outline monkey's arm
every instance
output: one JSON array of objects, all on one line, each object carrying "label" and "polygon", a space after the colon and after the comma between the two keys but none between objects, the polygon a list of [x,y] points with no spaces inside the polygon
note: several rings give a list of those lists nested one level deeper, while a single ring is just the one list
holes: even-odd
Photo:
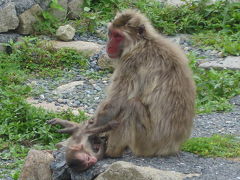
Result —
[{"label": "monkey's arm", "polygon": [[57,131],[60,133],[66,133],[71,134],[80,128],[80,125],[78,123],[72,122],[65,120],[64,120],[57,118],[53,118],[55,119],[48,120],[47,123],[52,125],[56,125],[58,124],[64,127],[64,129],[61,129]]},{"label": "monkey's arm", "polygon": [[105,101],[99,105],[99,106],[93,120],[94,122],[92,126],[95,127],[103,126],[104,125],[108,124],[108,123],[116,118],[120,112],[121,108],[121,102],[122,100],[115,97],[115,98]]},{"label": "monkey's arm", "polygon": [[97,134],[105,132],[113,129],[117,127],[119,127],[117,126],[121,123],[115,120],[113,120],[109,122],[105,125],[94,127],[86,127],[88,128],[84,131],[87,133],[93,134]]}]

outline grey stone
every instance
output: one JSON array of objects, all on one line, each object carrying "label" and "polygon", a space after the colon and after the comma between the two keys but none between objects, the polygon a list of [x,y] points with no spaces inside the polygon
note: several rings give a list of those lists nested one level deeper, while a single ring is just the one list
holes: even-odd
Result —
[{"label": "grey stone", "polygon": [[98,176],[95,180],[123,180],[121,179],[128,180],[147,180],[145,179],[154,180],[183,180],[183,179],[188,177],[199,176],[199,174],[185,174],[173,171],[165,171],[149,167],[143,167],[137,166],[131,163],[122,161],[118,161],[118,162],[113,163],[106,171]]},{"label": "grey stone", "polygon": [[42,100],[46,99],[45,98],[44,94],[42,94],[38,97]]},{"label": "grey stone", "polygon": [[57,31],[56,34],[56,35],[58,38],[59,39],[64,41],[68,41],[72,40],[74,36],[76,31],[75,28],[74,28],[70,25],[63,25],[65,26],[60,26]]},{"label": "grey stone", "polygon": [[67,100],[66,99],[62,99],[61,98],[57,99],[58,104],[59,103],[66,104],[67,102]]},{"label": "grey stone", "polygon": [[42,9],[38,4],[36,4],[26,11],[19,16],[20,23],[19,25],[18,32],[21,34],[30,34],[34,32],[33,26],[37,21],[37,16],[41,15]]},{"label": "grey stone", "polygon": [[66,19],[67,15],[68,1],[69,0],[58,0],[59,6],[60,4],[63,9],[59,9],[51,8],[50,11],[54,17],[55,17],[60,20],[62,20]]},{"label": "grey stone", "polygon": [[29,151],[22,170],[19,180],[52,180],[52,174],[50,168],[49,168],[51,163],[54,159],[52,154],[48,151],[41,151],[32,149],[32,150]]},{"label": "grey stone", "polygon": [[227,69],[240,70],[240,56],[229,56],[227,57],[221,61],[211,61],[200,64],[199,67],[208,69],[209,68],[214,68]]},{"label": "grey stone", "polygon": [[71,91],[77,86],[81,85],[81,86],[85,83],[82,81],[73,81],[75,82],[71,82],[67,84],[62,85],[55,89],[53,93],[57,94],[66,93],[70,92]]},{"label": "grey stone", "polygon": [[8,2],[10,3],[6,3],[1,6],[0,7],[0,33],[2,32],[6,32],[10,30],[13,30],[17,28],[19,24],[19,20],[16,13],[15,7],[15,3],[13,2]]},{"label": "grey stone", "polygon": [[165,3],[176,6],[179,6],[184,4],[184,1],[180,0],[159,0],[160,2]]},{"label": "grey stone", "polygon": [[17,15],[19,15],[25,11],[29,9],[34,5],[37,3],[33,0],[13,0],[11,1],[15,2],[16,9]]},{"label": "grey stone", "polygon": [[10,0],[0,0],[0,6],[2,6],[12,1]]},{"label": "grey stone", "polygon": [[71,0],[68,4],[68,12],[69,10],[68,17],[70,19],[76,19],[80,17],[80,14],[83,10],[81,6],[83,5],[84,1],[82,0]]},{"label": "grey stone", "polygon": [[52,41],[53,45],[54,48],[58,50],[58,49],[65,48],[69,48],[74,49],[79,52],[84,53],[88,55],[91,55],[98,52],[102,49],[103,46],[96,43],[91,42],[79,41],[64,42],[60,41]]},{"label": "grey stone", "polygon": [[7,43],[11,40],[16,41],[19,36],[20,38],[20,35],[16,33],[0,33],[0,43]]}]

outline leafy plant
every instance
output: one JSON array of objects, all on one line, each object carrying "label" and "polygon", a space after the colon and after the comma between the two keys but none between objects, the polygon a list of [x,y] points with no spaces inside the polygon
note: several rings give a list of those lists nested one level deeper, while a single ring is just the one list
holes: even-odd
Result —
[{"label": "leafy plant", "polygon": [[30,72],[38,73],[44,75],[52,75],[50,76],[58,75],[61,71],[59,70],[69,68],[73,66],[77,66],[82,69],[86,69],[88,66],[88,60],[86,56],[80,53],[79,53],[72,49],[63,49],[57,50],[52,47],[52,44],[47,41],[40,40],[34,37],[25,37],[22,42],[19,42],[14,45],[11,45],[13,49],[13,53],[8,56],[9,59],[19,62],[19,65]]},{"label": "leafy plant", "polygon": [[198,137],[189,139],[188,141],[183,144],[182,149],[184,151],[185,151],[197,154],[202,156],[213,157],[228,157],[226,158],[233,157],[240,157],[240,142],[239,137],[229,136],[214,135],[211,137]]},{"label": "leafy plant", "polygon": [[215,33],[211,31],[206,31],[208,32],[204,32],[197,34],[195,34],[192,38],[194,43],[203,47],[204,48],[216,49],[224,53],[222,54],[224,55],[229,55],[227,54],[236,55],[240,55],[240,32],[233,34],[232,35],[224,31],[221,31],[217,33]]},{"label": "leafy plant", "polygon": [[55,35],[56,31],[56,30],[61,24],[60,20],[52,14],[52,9],[56,9],[62,11],[65,9],[58,3],[58,0],[51,0],[50,4],[49,2],[49,7],[51,7],[47,10],[42,11],[41,16],[37,18],[37,22],[33,26],[35,34],[50,35]]},{"label": "leafy plant", "polygon": [[77,32],[84,33],[95,33],[96,29],[96,27],[100,24],[97,20],[97,16],[100,14],[97,12],[92,12],[90,8],[88,7],[84,7],[83,11],[80,15],[81,18],[78,20],[74,21],[75,27],[77,28]]},{"label": "leafy plant", "polygon": [[233,97],[239,94],[240,94],[240,86],[239,82],[240,76],[240,71],[226,70],[213,70],[215,69],[206,70],[198,67],[197,59],[195,55],[193,54],[189,54],[189,59],[191,60],[190,64],[192,68],[194,73],[194,77],[197,87],[197,112],[200,113],[208,113],[214,111],[228,111],[232,109],[232,105],[229,102],[229,98]]}]

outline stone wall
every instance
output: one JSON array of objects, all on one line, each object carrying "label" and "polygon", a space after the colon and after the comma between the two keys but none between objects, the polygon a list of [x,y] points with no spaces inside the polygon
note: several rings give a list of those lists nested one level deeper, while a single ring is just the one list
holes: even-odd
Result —
[{"label": "stone wall", "polygon": [[[40,15],[43,10],[48,10],[60,20],[65,20],[66,18],[70,19],[74,19],[78,18],[82,10],[81,6],[84,1],[82,0],[59,0],[59,4],[64,8],[64,10],[54,9],[50,8],[51,0],[0,0],[0,43],[8,41],[10,36],[12,40],[19,34],[28,35],[33,32],[33,26],[36,21],[36,17]],[[5,38],[1,38],[1,35],[7,36]]]}]

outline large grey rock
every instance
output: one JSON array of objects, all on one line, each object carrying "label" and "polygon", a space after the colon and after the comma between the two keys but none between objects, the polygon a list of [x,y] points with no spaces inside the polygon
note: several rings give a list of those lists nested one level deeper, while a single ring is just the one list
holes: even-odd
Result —
[{"label": "large grey rock", "polygon": [[0,43],[7,43],[11,40],[16,41],[17,39],[20,35],[16,33],[0,33]]},{"label": "large grey rock", "polygon": [[16,14],[15,5],[15,3],[11,2],[7,2],[9,3],[5,3],[1,6],[0,7],[0,33],[3,32],[7,32],[9,30],[13,30],[17,28],[19,24],[19,20]]},{"label": "large grey rock", "polygon": [[26,11],[19,16],[20,23],[19,25],[18,32],[21,34],[30,34],[34,32],[33,26],[37,21],[37,16],[41,15],[42,9],[38,4],[36,4]]},{"label": "large grey rock", "polygon": [[59,5],[61,5],[63,9],[59,9],[51,8],[50,11],[54,17],[55,17],[60,20],[62,20],[66,19],[67,15],[68,4],[68,0],[58,0]]},{"label": "large grey rock", "polygon": [[200,176],[196,174],[185,174],[173,171],[165,171],[149,167],[143,167],[137,166],[131,163],[122,161],[118,161],[118,162],[113,163],[106,171],[98,176],[95,180],[143,180],[147,180],[145,179],[152,180],[181,180],[185,178],[195,176]]},{"label": "large grey rock", "polygon": [[12,0],[14,3],[15,1],[15,3],[17,14],[18,15],[29,9],[34,5],[37,3],[33,0]]},{"label": "large grey rock", "polygon": [[211,68],[227,69],[240,70],[240,56],[230,56],[226,57],[224,60],[218,61],[211,61],[200,64],[199,67],[206,68],[206,69]]},{"label": "large grey rock", "polygon": [[82,86],[84,85],[84,81],[75,81],[68,83],[60,86],[53,91],[54,94],[68,93],[72,91],[72,90],[78,86]]},{"label": "large grey rock", "polygon": [[70,19],[76,19],[80,17],[81,16],[79,16],[82,11],[83,11],[82,6],[84,2],[84,0],[71,0],[68,4],[68,12],[69,10],[68,17]]},{"label": "large grey rock", "polygon": [[74,36],[76,31],[75,28],[74,28],[70,25],[63,25],[65,26],[60,26],[57,31],[56,34],[56,35],[58,38],[59,39],[64,41],[68,41],[72,40]]},{"label": "large grey rock", "polygon": [[103,47],[103,45],[97,44],[97,43],[81,41],[72,41],[68,42],[56,41],[52,41],[53,47],[54,48],[56,49],[67,48],[75,49],[76,51],[84,53],[90,55],[92,55],[100,51]]},{"label": "large grey rock", "polygon": [[50,169],[50,165],[51,163],[54,159],[52,153],[48,151],[41,151],[32,149],[32,150],[29,151],[23,167],[19,180],[52,180],[52,174]]}]

